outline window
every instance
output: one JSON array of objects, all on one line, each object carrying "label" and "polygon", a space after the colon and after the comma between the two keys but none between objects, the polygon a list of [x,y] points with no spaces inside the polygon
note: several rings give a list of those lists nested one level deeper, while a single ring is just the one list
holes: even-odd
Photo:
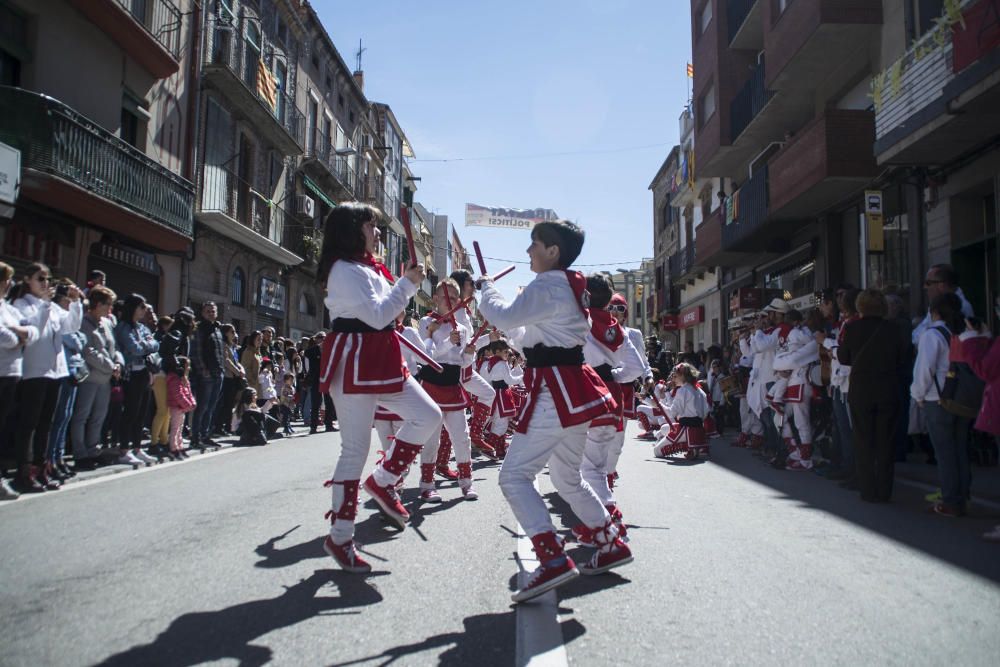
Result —
[{"label": "window", "polygon": [[285,122],[286,110],[285,105],[286,101],[285,92],[287,84],[287,67],[286,63],[275,57],[274,70],[276,89],[276,116],[281,123]]},{"label": "window", "polygon": [[338,104],[339,108],[344,106],[344,98],[342,94],[338,94]]},{"label": "window", "polygon": [[257,90],[257,80],[258,64],[261,58],[261,35],[260,30],[256,22],[251,21],[246,24],[245,41],[244,66],[243,78],[248,87],[255,91]]},{"label": "window", "polygon": [[712,8],[712,0],[707,0],[699,15],[699,28],[700,26],[699,34],[703,34],[707,29],[713,17]]},{"label": "window", "polygon": [[245,275],[241,267],[237,267],[232,274],[231,285],[231,292],[230,296],[232,305],[241,307],[246,305],[245,297],[246,293],[246,282]]},{"label": "window", "polygon": [[716,109],[714,84],[711,84],[699,100],[698,111],[699,127],[704,127],[705,123],[714,115]]},{"label": "window", "polygon": [[301,292],[298,307],[300,314],[306,315],[311,317],[316,315],[316,309],[314,300],[311,295],[305,292]]},{"label": "window", "polygon": [[318,118],[319,108],[318,101],[310,91],[309,97],[307,121],[307,144],[306,148],[307,152],[313,152],[316,144],[316,133],[318,129]]},{"label": "window", "polygon": [[905,15],[910,39],[914,41],[919,39],[933,28],[935,19],[941,16],[944,9],[944,0],[907,0],[905,7]]},{"label": "window", "polygon": [[123,91],[120,136],[124,141],[143,151],[145,142],[145,126],[149,113],[145,107],[145,102],[127,91]]}]

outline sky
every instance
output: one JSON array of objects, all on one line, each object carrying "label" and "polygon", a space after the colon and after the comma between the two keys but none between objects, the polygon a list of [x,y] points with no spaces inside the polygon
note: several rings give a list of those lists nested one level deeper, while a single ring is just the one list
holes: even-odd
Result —
[{"label": "sky", "polygon": [[[366,97],[390,105],[415,152],[410,168],[420,179],[416,199],[432,212],[447,215],[470,254],[474,239],[481,243],[489,272],[526,259],[529,232],[464,226],[465,203],[516,208],[549,208],[582,226],[587,236],[577,267],[583,271],[633,269],[653,252],[653,203],[649,184],[679,136],[678,119],[689,96],[686,64],[691,60],[689,0],[424,0],[418,3],[395,0],[340,1],[311,0],[345,62],[354,68],[359,39],[363,41]],[[526,263],[512,274],[506,290],[531,280]]]}]

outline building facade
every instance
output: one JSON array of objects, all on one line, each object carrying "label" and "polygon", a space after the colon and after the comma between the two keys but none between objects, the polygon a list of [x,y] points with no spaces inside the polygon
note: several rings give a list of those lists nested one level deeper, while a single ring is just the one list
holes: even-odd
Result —
[{"label": "building facade", "polygon": [[0,258],[18,269],[39,258],[50,266],[55,275],[83,284],[89,270],[105,270],[109,285],[121,294],[140,292],[158,311],[171,311],[183,303],[186,278],[183,261],[192,248],[194,198],[191,112],[198,87],[191,66],[198,58],[194,38],[200,27],[194,3],[184,0],[151,0],[147,2],[44,0],[3,0],[0,9],[0,142],[20,151],[21,177],[19,197],[0,222]]}]

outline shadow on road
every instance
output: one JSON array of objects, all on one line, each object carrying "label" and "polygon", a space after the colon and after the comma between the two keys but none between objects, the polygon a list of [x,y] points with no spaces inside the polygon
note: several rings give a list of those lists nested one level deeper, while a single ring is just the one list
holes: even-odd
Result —
[{"label": "shadow on road", "polygon": [[713,464],[774,490],[778,498],[831,514],[983,577],[1000,583],[1000,560],[994,547],[981,541],[979,535],[996,524],[996,517],[986,513],[960,519],[945,518],[928,511],[928,504],[923,498],[925,491],[899,483],[895,484],[892,500],[889,504],[872,504],[861,501],[858,492],[842,489],[835,483],[811,473],[778,470],[749,455],[746,450],[730,447],[727,440],[713,440]]},{"label": "shadow on road", "polygon": [[[309,577],[290,587],[277,597],[243,603],[212,611],[187,613],[176,618],[152,643],[134,647],[110,657],[99,664],[106,666],[165,665],[187,666],[233,658],[244,666],[264,665],[273,658],[270,647],[254,644],[254,640],[278,629],[295,625],[316,616],[340,613],[356,614],[360,611],[344,611],[381,602],[383,598],[368,580],[380,574],[365,577],[333,570],[317,570]],[[335,584],[339,594],[335,596],[316,596],[325,584]]]},{"label": "shadow on road", "polygon": [[[515,634],[515,611],[502,613],[475,615],[463,619],[463,630],[435,635],[416,643],[406,644],[388,649],[378,654],[343,662],[333,663],[331,667],[344,667],[365,663],[371,663],[382,666],[390,665],[399,660],[411,655],[435,649],[444,649],[437,657],[437,665],[455,667],[471,665],[513,665],[515,658],[515,644],[511,639]],[[564,624],[564,631],[576,632],[576,627],[565,627],[568,623],[572,626],[579,626],[579,634],[583,634],[581,625],[575,621],[569,621]]]}]

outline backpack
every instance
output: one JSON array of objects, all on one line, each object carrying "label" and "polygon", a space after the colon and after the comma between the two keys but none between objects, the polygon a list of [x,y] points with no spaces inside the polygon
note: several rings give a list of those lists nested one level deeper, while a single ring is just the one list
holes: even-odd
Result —
[{"label": "backpack", "polygon": [[[986,383],[976,375],[967,363],[958,361],[950,361],[943,386],[939,385],[935,372],[931,371],[932,377],[939,396],[939,405],[946,411],[954,415],[965,418],[976,418],[980,411]],[[938,327],[934,327],[944,338],[946,342],[951,347],[952,338],[950,333]]]}]

